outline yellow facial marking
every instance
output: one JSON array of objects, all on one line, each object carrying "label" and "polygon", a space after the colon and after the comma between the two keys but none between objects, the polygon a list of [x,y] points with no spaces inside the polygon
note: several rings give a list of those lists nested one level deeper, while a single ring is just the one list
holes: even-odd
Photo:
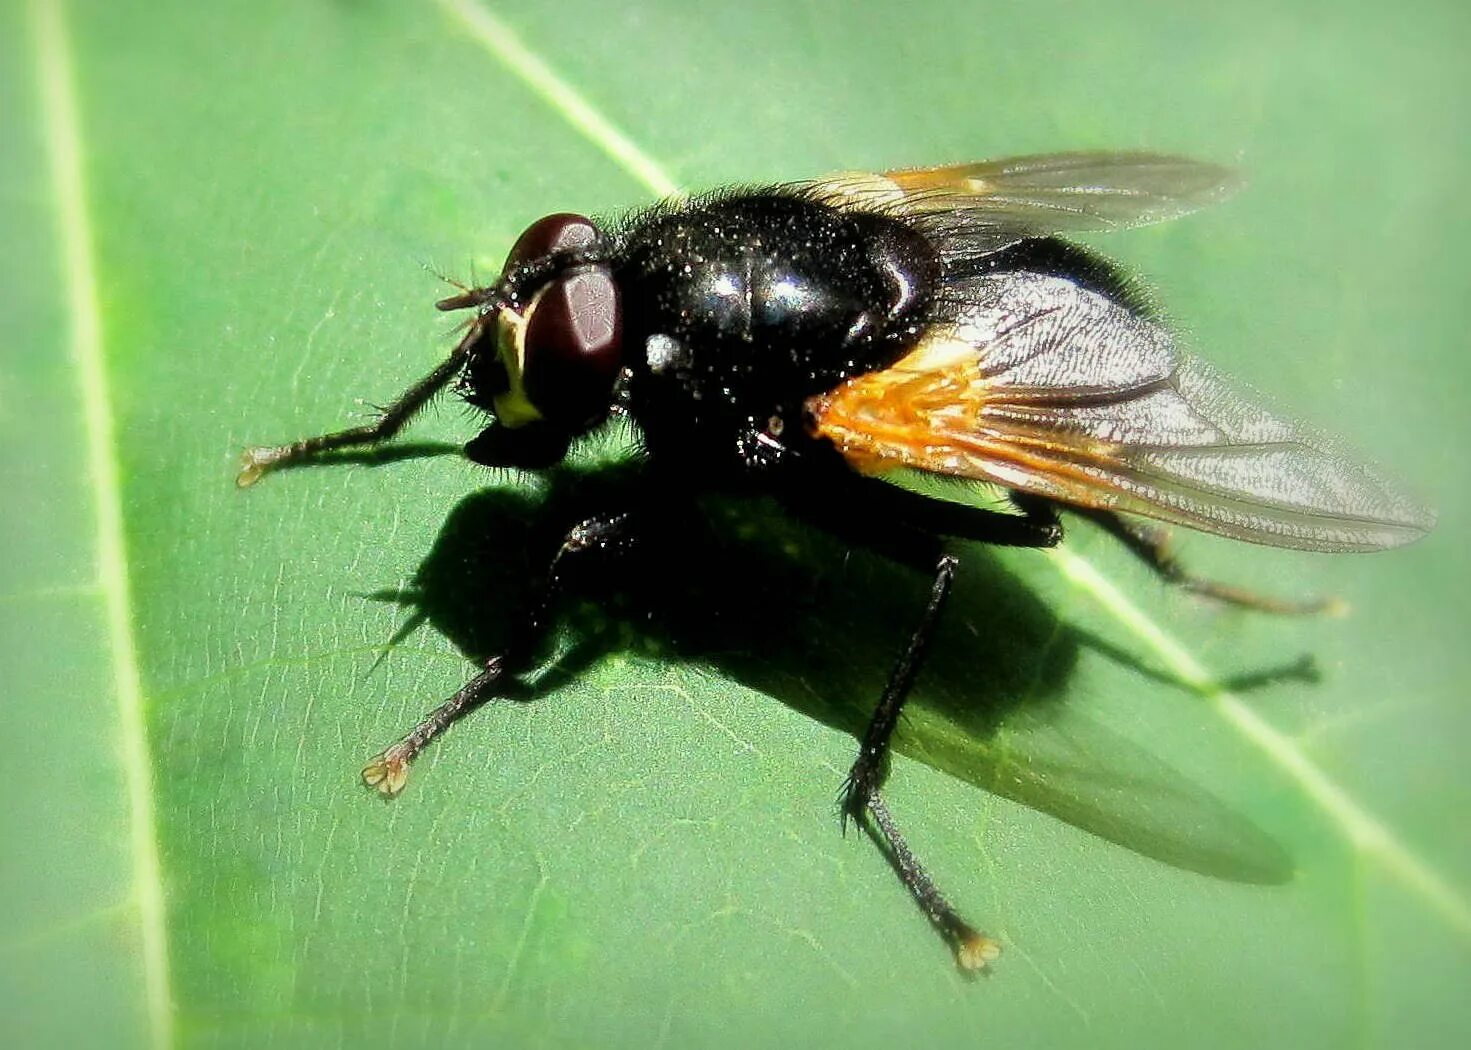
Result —
[{"label": "yellow facial marking", "polygon": [[497,315],[497,351],[508,377],[508,390],[492,397],[492,407],[497,419],[502,425],[513,429],[541,419],[543,415],[528,398],[524,387],[525,338],[527,324],[543,293],[539,290],[521,315],[504,308]]}]

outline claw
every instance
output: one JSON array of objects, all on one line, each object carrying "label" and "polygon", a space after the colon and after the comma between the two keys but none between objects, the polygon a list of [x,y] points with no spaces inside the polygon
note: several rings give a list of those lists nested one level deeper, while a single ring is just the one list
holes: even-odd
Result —
[{"label": "claw", "polygon": [[392,798],[398,795],[406,785],[409,768],[409,761],[396,752],[396,748],[390,748],[367,763],[360,773],[365,785],[376,790],[386,798]]},{"label": "claw", "polygon": [[237,488],[246,488],[254,484],[276,464],[286,457],[290,451],[288,446],[257,446],[245,449],[241,457],[241,468],[236,479]]},{"label": "claw", "polygon": [[980,971],[986,968],[987,964],[995,960],[1001,952],[1001,946],[999,942],[978,932],[972,931],[956,941],[955,950],[956,960],[961,969],[970,972]]}]

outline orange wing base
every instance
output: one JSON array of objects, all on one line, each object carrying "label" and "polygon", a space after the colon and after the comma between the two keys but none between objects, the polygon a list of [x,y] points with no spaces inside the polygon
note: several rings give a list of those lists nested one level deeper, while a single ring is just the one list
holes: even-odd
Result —
[{"label": "orange wing base", "polygon": [[1087,463],[1115,465],[1116,447],[1082,435],[1046,432],[989,413],[1024,400],[987,380],[973,345],[939,332],[924,341],[920,347],[888,369],[855,377],[807,401],[812,432],[831,441],[854,469],[873,476],[899,467],[992,483],[1085,506],[1108,509],[1120,505],[1120,494],[1101,487],[1097,472],[1087,470]]}]

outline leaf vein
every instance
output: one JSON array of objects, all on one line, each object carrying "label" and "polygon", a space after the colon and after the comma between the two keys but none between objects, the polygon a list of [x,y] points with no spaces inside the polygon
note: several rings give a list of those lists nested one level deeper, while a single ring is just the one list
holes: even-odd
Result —
[{"label": "leaf vein", "polygon": [[122,765],[131,817],[130,848],[139,916],[141,957],[150,1037],[155,1048],[173,1045],[173,1008],[171,999],[165,901],[143,690],[133,619],[113,402],[105,360],[94,239],[83,166],[82,134],[70,35],[60,0],[32,0],[30,12],[36,50],[42,125],[51,177],[69,323],[68,340],[84,423],[88,482],[93,495],[97,546],[96,583],[103,597],[118,712]]},{"label": "leaf vein", "polygon": [[1471,937],[1471,905],[1421,858],[1325,773],[1288,737],[1259,716],[1241,698],[1221,685],[1178,641],[1128,599],[1087,560],[1064,548],[1054,550],[1049,561],[1069,582],[1092,596],[1104,609],[1152,649],[1171,670],[1209,701],[1216,713],[1293,780],[1329,816],[1357,851],[1380,862],[1391,875],[1437,910],[1461,932]]},{"label": "leaf vein", "polygon": [[606,116],[548,66],[511,28],[483,7],[468,0],[434,0],[443,11],[461,24],[477,42],[489,51],[571,125],[616,161],[627,173],[662,197],[678,194],[679,187],[658,162],[649,156]]}]

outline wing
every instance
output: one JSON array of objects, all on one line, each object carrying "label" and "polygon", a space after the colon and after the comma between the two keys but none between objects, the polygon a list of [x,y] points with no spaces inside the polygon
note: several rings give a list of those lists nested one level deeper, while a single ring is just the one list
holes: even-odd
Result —
[{"label": "wing", "polygon": [[964,279],[948,290],[964,305],[951,323],[934,328],[914,351],[889,369],[856,377],[807,403],[816,431],[831,440],[855,467],[872,473],[903,466],[984,481],[1066,503],[1138,514],[1248,541],[1304,549],[1331,551],[1377,550],[1409,542],[1431,529],[1435,518],[1374,471],[1347,458],[1322,436],[1259,407],[1208,366],[1179,353],[1164,327],[1061,276],[1014,272]]},{"label": "wing", "polygon": [[1241,184],[1233,169],[1174,156],[1140,152],[1076,152],[1020,157],[970,164],[875,173],[849,172],[798,185],[807,193],[831,203],[916,216],[956,214],[968,228],[987,227],[1033,236],[1062,232],[1109,230],[1162,221],[1183,215],[1230,196]]}]

